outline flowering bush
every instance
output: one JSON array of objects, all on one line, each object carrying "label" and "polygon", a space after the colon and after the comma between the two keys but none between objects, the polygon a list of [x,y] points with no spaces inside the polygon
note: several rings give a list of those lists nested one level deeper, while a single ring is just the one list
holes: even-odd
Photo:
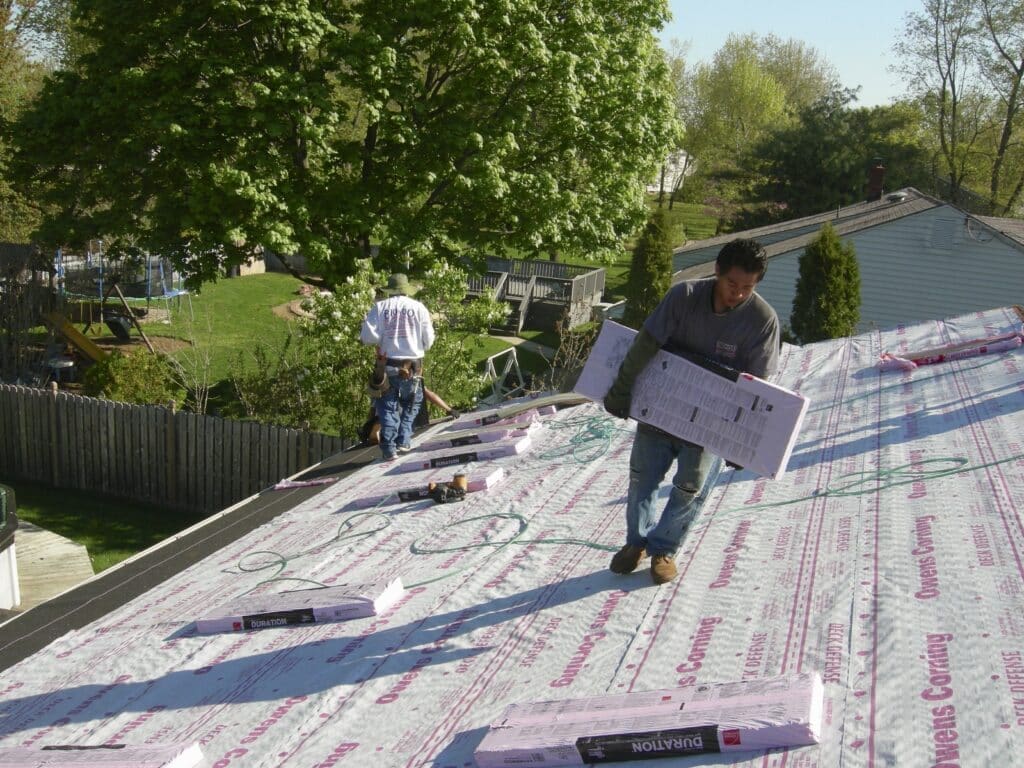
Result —
[{"label": "flowering bush", "polygon": [[[311,296],[302,303],[310,318],[301,321],[299,334],[287,341],[276,359],[257,341],[248,354],[255,366],[240,362],[233,382],[249,417],[295,426],[312,426],[324,430],[336,430],[343,436],[354,436],[368,413],[367,383],[374,361],[373,349],[360,343],[361,324],[375,297],[375,287],[385,284],[386,276],[367,267],[336,286],[334,293],[321,292]],[[509,311],[507,305],[488,296],[467,301],[467,272],[440,261],[422,279],[423,288],[416,296],[433,314],[436,339],[425,360],[425,384],[454,408],[467,408],[482,388],[482,376],[473,363],[473,348],[482,345],[490,327],[502,321]]]},{"label": "flowering bush", "polygon": [[385,283],[386,276],[366,268],[337,285],[333,293],[322,292],[313,295],[304,302],[303,307],[311,317],[301,322],[301,340],[306,368],[303,378],[297,384],[307,397],[319,401],[329,423],[343,436],[354,436],[359,426],[365,421],[368,408],[367,382],[373,366],[374,356],[372,348],[360,343],[360,332],[363,319],[374,302],[375,286]]},{"label": "flowering bush", "polygon": [[483,386],[483,376],[474,363],[473,350],[482,346],[490,328],[503,322],[510,310],[505,302],[497,301],[489,294],[467,301],[467,272],[442,261],[426,273],[422,291],[416,296],[433,312],[436,337],[435,342],[426,359],[424,378],[427,387],[439,394],[452,408],[465,409],[472,405]]}]

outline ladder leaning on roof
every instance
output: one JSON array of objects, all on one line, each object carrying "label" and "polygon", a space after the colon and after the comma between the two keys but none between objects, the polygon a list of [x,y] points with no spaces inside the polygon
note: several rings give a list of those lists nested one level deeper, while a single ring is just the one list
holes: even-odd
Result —
[{"label": "ladder leaning on roof", "polygon": [[[497,405],[505,400],[525,392],[525,383],[519,365],[515,347],[512,346],[487,358],[483,378],[491,384],[491,394],[483,398],[483,402],[493,405]],[[497,371],[496,363],[501,357],[506,357],[500,375]]]}]

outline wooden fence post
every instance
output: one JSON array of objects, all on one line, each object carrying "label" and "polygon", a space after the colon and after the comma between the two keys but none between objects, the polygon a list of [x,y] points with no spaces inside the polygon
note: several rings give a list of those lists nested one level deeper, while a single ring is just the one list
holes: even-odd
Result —
[{"label": "wooden fence post", "polygon": [[176,410],[176,403],[172,399],[166,411],[165,426],[165,438],[167,479],[166,488],[167,498],[170,506],[177,507],[177,475],[176,430],[175,416]]},{"label": "wooden fence post", "polygon": [[58,383],[54,381],[49,384],[50,399],[49,400],[49,436],[50,458],[50,469],[51,485],[58,488],[59,470],[58,466],[59,460],[59,431],[57,425],[57,410],[58,388]]},{"label": "wooden fence post", "polygon": [[17,453],[18,461],[18,473],[23,477],[29,477],[29,464],[28,457],[29,445],[27,435],[27,407],[20,407],[17,412],[18,420],[18,427],[19,449]]}]

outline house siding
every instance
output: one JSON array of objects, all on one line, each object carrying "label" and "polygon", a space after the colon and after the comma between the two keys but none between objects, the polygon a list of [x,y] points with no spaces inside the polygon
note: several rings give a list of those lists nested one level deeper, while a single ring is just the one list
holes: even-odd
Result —
[{"label": "house siding", "polygon": [[757,287],[757,292],[776,310],[781,325],[788,328],[798,274],[798,259],[802,251],[783,254],[770,260],[765,276]]},{"label": "house siding", "polygon": [[[951,206],[940,206],[842,237],[845,242],[852,242],[857,254],[861,280],[861,320],[856,332],[887,328],[1021,303],[1024,299],[1024,252],[994,232],[984,228]],[[766,277],[758,287],[759,292],[776,310],[783,325],[789,325],[802,248],[780,254],[771,259]]]}]

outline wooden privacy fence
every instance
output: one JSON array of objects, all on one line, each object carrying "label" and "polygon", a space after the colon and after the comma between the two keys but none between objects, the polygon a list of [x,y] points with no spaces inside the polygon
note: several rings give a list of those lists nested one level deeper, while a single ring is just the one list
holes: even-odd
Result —
[{"label": "wooden privacy fence", "polygon": [[276,426],[173,411],[168,407],[134,405],[74,395],[59,391],[0,384],[0,478],[15,477],[60,488],[95,491],[166,507],[210,513],[224,508],[349,447],[343,438]]}]

